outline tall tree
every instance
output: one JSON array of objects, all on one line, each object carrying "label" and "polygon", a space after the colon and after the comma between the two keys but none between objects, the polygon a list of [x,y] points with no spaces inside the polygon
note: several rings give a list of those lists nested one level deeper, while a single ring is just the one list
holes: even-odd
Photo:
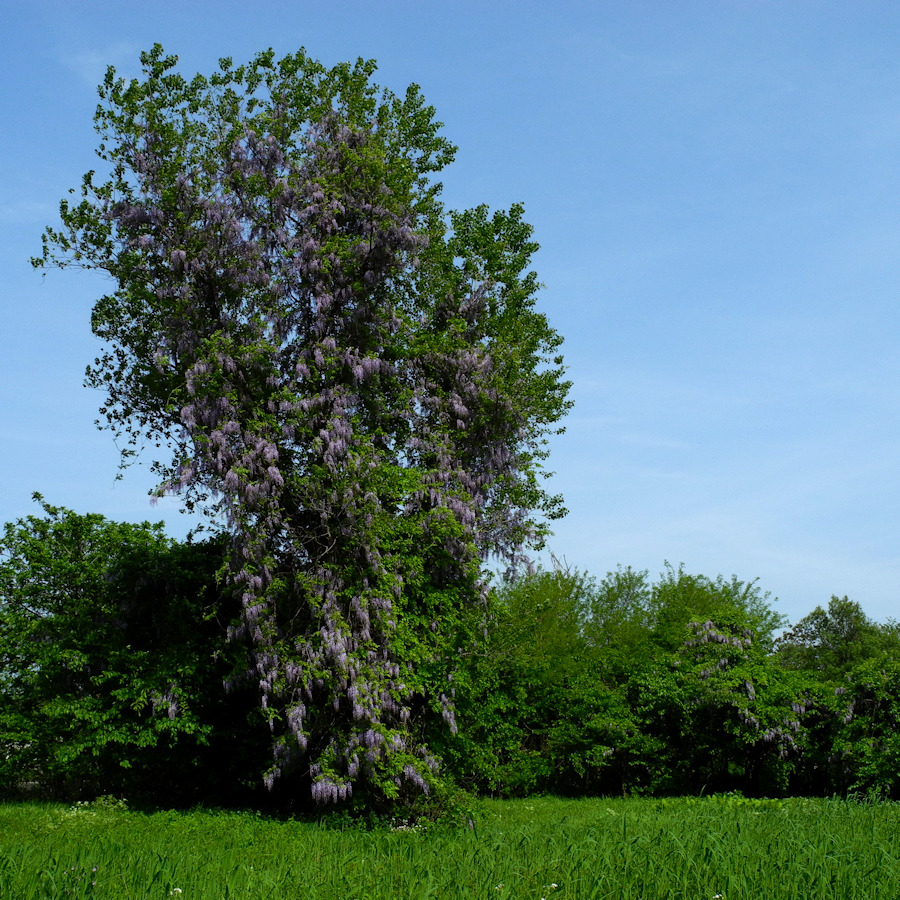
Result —
[{"label": "tall tree", "polygon": [[274,762],[265,780],[299,772],[317,802],[345,800],[360,784],[389,800],[427,789],[436,765],[418,732],[425,712],[454,721],[447,683],[459,647],[478,618],[484,594],[483,563],[493,553],[513,565],[545,535],[547,519],[563,513],[559,498],[547,495],[539,482],[548,434],[568,408],[558,335],[535,309],[536,277],[528,268],[536,246],[519,207],[489,215],[485,208],[446,214],[433,176],[455,155],[415,85],[401,99],[372,84],[372,61],[325,68],[301,51],[277,62],[269,50],[241,67],[224,58],[216,74],[185,80],[159,45],[142,55],[143,78],[127,82],[108,70],[96,119],[108,181],[85,175],[80,202],[61,204],[62,229],[47,229],[40,266],[73,264],[109,272],[118,287],[94,306],[92,326],[107,346],[88,371],[87,384],[105,391],[104,421],[126,441],[125,462],[147,441],[167,451],[155,464],[162,493],[173,493],[223,519],[232,537],[230,576],[244,608],[240,629],[252,641],[252,671],[274,735]]}]

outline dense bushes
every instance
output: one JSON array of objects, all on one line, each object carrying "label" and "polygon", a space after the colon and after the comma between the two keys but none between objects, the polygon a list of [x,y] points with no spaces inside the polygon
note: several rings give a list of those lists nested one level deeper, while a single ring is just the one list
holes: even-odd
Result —
[{"label": "dense bushes", "polygon": [[[410,725],[443,761],[444,783],[491,795],[564,794],[690,794],[739,791],[749,795],[867,793],[900,796],[900,632],[895,624],[875,624],[848,598],[833,598],[779,637],[784,622],[755,583],[695,576],[669,566],[656,582],[626,567],[598,580],[560,567],[503,583],[492,593],[485,628],[462,648],[448,692],[456,707],[457,734],[436,726],[423,697]],[[268,762],[269,729],[256,704],[255,684],[246,684],[247,646],[227,637],[240,607],[219,581],[226,550],[221,538],[181,543],[165,538],[160,526],[119,524],[41,503],[45,514],[7,525],[0,543],[0,784],[7,797],[23,790],[74,800],[109,793],[168,804],[265,802],[257,792]],[[290,781],[270,801],[290,806]]]},{"label": "dense bushes", "polygon": [[265,753],[266,733],[251,691],[224,693],[223,684],[242,657],[241,646],[226,642],[226,630],[237,609],[228,594],[219,590],[217,572],[224,560],[222,540],[178,543],[164,537],[162,526],[117,524],[96,515],[81,515],[42,503],[45,515],[6,525],[0,547],[0,783],[8,794],[27,787],[52,796],[75,799],[111,793],[185,803],[238,797],[258,748]]},{"label": "dense bushes", "polygon": [[749,795],[819,794],[873,792],[886,797],[900,795],[900,740],[895,736],[900,708],[900,642],[896,626],[874,624],[852,600],[833,598],[827,612],[819,608],[779,638],[784,623],[755,584],[693,576],[670,566],[654,584],[644,574],[621,568],[598,582],[582,574],[559,570],[540,573],[506,585],[495,593],[492,628],[485,642],[468,657],[458,740],[442,754],[459,780],[477,790],[511,797],[539,791],[573,794],[689,794],[739,790]]}]

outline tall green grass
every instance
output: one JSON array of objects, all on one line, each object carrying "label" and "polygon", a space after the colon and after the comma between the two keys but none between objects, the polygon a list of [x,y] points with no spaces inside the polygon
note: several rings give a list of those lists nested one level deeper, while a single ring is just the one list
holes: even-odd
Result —
[{"label": "tall green grass", "polygon": [[100,804],[74,807],[27,804],[0,806],[0,899],[35,900],[39,898],[169,898],[213,900],[224,898],[363,900],[399,900],[403,898],[600,898],[764,900],[834,898],[892,900],[900,896],[900,806],[832,801],[742,801],[736,798],[708,798],[701,800],[565,800],[486,801],[479,804],[475,828],[416,830],[341,830],[300,822],[280,822],[249,814],[204,812],[142,814]]}]

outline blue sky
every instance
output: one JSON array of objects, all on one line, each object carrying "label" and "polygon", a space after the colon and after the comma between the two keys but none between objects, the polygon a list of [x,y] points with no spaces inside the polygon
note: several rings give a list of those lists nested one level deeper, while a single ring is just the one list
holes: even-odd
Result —
[{"label": "blue sky", "polygon": [[65,193],[94,165],[96,85],[110,63],[124,75],[136,74],[138,52],[157,42],[180,56],[184,73],[211,72],[222,55],[241,61],[271,45],[281,55],[302,47],[328,65],[360,56],[379,60],[378,82],[398,92],[417,81],[460,152],[443,177],[449,207],[522,203],[536,232],[542,308],[563,335],[575,405],[549,462],[571,514],[558,525],[549,549],[570,564],[599,576],[621,564],[658,574],[667,560],[694,573],[755,579],[793,622],[835,594],[848,595],[879,621],[896,615],[900,566],[900,305],[900,4],[774,0],[533,2],[529,0],[329,2],[156,2],[152,4],[36,0],[17,5],[0,32],[0,160],[5,178],[0,183],[0,521],[31,514],[35,489],[52,503],[121,520],[163,520],[177,537],[190,527],[171,501],[151,508],[147,467],[132,468],[117,483],[117,452],[110,435],[93,428],[99,398],[81,385],[84,368],[100,348],[88,325],[92,303],[109,287],[97,273],[35,273],[28,264]]}]

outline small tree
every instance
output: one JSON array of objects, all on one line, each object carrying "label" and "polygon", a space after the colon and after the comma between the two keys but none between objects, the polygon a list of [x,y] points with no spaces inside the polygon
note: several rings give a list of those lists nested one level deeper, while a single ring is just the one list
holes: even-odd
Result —
[{"label": "small tree", "polygon": [[853,668],[846,680],[846,687],[841,688],[840,698],[844,701],[843,716],[837,729],[833,748],[838,790],[847,790],[895,800],[900,798],[900,691],[900,655],[885,653],[879,657],[866,659]]},{"label": "small tree", "polygon": [[[216,573],[225,559],[221,539],[180,545],[165,537],[160,526],[113,523],[98,515],[82,515],[41,502],[45,515],[7,524],[0,539],[0,783],[8,789],[29,782],[51,796],[74,798],[121,792],[150,799],[175,795],[183,801],[232,799],[240,773],[228,768],[231,760],[241,759],[254,736],[246,727],[247,706],[225,697],[220,686],[236,665],[239,648],[225,646],[225,630],[238,608],[217,586]],[[209,743],[237,726],[244,730],[226,757],[209,755]]]},{"label": "small tree", "polygon": [[539,478],[548,432],[568,409],[557,335],[533,306],[537,283],[528,263],[536,245],[518,207],[490,216],[484,208],[446,215],[431,177],[455,154],[414,85],[401,100],[371,84],[372,62],[324,68],[301,52],[277,61],[269,50],[242,67],[222,59],[218,73],[188,81],[173,71],[177,61],[158,46],[142,56],[144,79],[126,82],[108,70],[96,119],[109,180],[85,176],[80,203],[61,205],[62,230],[48,229],[40,265],[73,265],[107,271],[118,287],[94,307],[92,326],[107,347],[88,370],[87,383],[106,392],[105,423],[125,439],[125,462],[146,440],[168,451],[155,465],[163,492],[223,518],[232,538],[230,578],[244,609],[239,630],[252,642],[252,672],[275,739],[268,784],[293,771],[306,781],[316,802],[345,800],[361,783],[382,800],[426,790],[436,764],[420,736],[426,714],[440,715],[454,727],[445,681],[479,613],[485,591],[481,563],[493,553],[515,566],[529,546],[540,545],[548,519],[563,513],[559,500],[542,491]]},{"label": "small tree", "polygon": [[808,683],[810,692],[814,697],[815,736],[805,756],[801,773],[804,789],[818,793],[864,791],[898,796],[898,781],[895,777],[899,746],[895,734],[898,723],[896,693],[900,668],[900,632],[895,622],[878,623],[869,618],[858,603],[846,597],[832,596],[826,610],[818,606],[776,641],[776,657],[780,665]]},{"label": "small tree", "polygon": [[461,697],[459,710],[463,728],[458,738],[448,740],[444,755],[460,782],[494,794],[519,795],[556,788],[554,762],[547,752],[547,735],[553,724],[576,702],[571,687],[573,679],[584,677],[596,683],[597,674],[585,658],[581,627],[586,601],[594,589],[590,577],[558,567],[551,571],[537,571],[505,582],[492,592],[490,624],[481,641],[468,655],[456,681]]},{"label": "small tree", "polygon": [[807,671],[826,681],[840,681],[846,673],[862,661],[879,655],[885,650],[899,646],[895,631],[889,626],[882,626],[870,619],[857,602],[845,597],[832,596],[826,609],[817,607],[777,640],[776,647],[780,662],[787,668]]},{"label": "small tree", "polygon": [[668,566],[646,601],[647,631],[644,643],[635,645],[635,666],[626,686],[641,734],[629,749],[635,785],[662,793],[740,789],[755,792],[784,791],[789,770],[781,762],[797,749],[793,728],[798,723],[793,685],[779,680],[770,655],[775,632],[783,625],[783,617],[771,608],[769,595],[752,582],[743,582],[736,577],[711,579]]}]

